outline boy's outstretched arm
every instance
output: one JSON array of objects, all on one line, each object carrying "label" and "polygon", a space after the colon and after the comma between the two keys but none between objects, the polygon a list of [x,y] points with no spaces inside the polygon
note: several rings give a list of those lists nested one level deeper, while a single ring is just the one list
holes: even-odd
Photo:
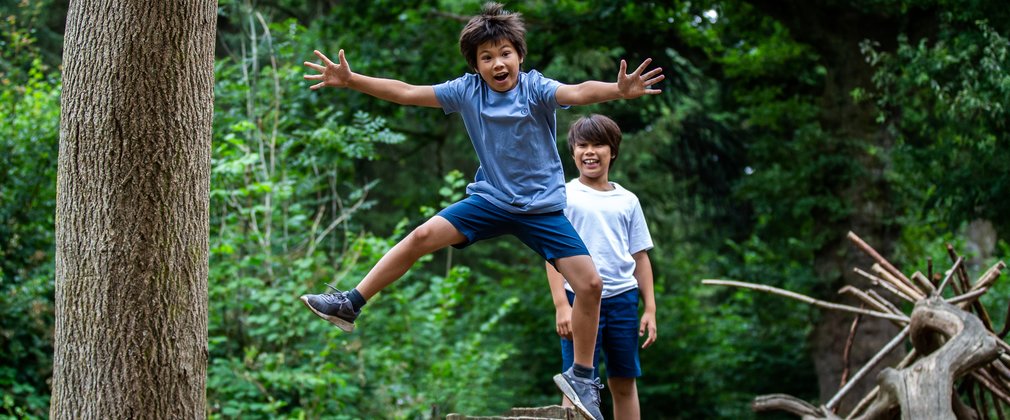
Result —
[{"label": "boy's outstretched arm", "polygon": [[640,336],[646,336],[646,340],[642,345],[643,349],[648,347],[654,343],[657,337],[656,308],[654,293],[654,288],[653,273],[650,260],[647,251],[640,251],[632,255],[636,262],[636,267],[633,276],[637,279],[641,298],[644,305],[644,310],[640,322]]},{"label": "boy's outstretched arm", "polygon": [[545,262],[547,279],[549,283],[553,301],[556,308],[556,328],[558,335],[572,341],[571,317],[572,308],[568,301],[564,286],[565,278],[556,270],[554,266]]},{"label": "boy's outstretched arm", "polygon": [[658,67],[647,72],[644,72],[653,59],[647,58],[632,74],[626,74],[627,64],[625,60],[621,60],[617,82],[588,81],[573,85],[560,85],[556,92],[556,99],[560,105],[566,106],[579,105],[587,105],[619,99],[631,99],[646,95],[654,95],[660,93],[660,89],[650,89],[651,86],[664,80],[665,76],[661,74],[662,69]]},{"label": "boy's outstretched arm", "polygon": [[322,65],[306,61],[304,65],[320,73],[304,75],[304,80],[319,81],[309,89],[316,90],[327,86],[341,88],[349,88],[388,101],[404,105],[423,106],[441,108],[432,86],[425,86],[411,85],[398,80],[372,77],[352,72],[346,60],[343,48],[338,53],[338,63],[334,63],[318,50],[313,52],[321,60]]}]

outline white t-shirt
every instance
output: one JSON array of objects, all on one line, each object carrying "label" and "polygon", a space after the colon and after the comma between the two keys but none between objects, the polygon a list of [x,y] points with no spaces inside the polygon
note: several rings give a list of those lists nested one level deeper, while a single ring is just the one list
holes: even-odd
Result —
[{"label": "white t-shirt", "polygon": [[[599,272],[603,282],[602,298],[608,298],[638,287],[638,283],[634,276],[636,265],[633,254],[651,249],[653,243],[637,196],[614,182],[609,183],[615,188],[609,191],[598,191],[583,184],[576,178],[566,184],[567,206],[564,212],[585,243]],[[573,291],[566,280],[565,285],[566,290]]]}]

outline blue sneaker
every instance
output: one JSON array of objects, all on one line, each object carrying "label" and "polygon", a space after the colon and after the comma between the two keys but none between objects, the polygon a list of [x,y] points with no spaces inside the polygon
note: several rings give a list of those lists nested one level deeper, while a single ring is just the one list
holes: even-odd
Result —
[{"label": "blue sneaker", "polygon": [[584,416],[597,420],[605,420],[600,410],[600,390],[604,388],[599,378],[592,379],[581,378],[574,375],[573,368],[569,368],[568,370],[553,377],[555,383],[563,393],[575,406]]},{"label": "blue sneaker", "polygon": [[345,292],[337,290],[335,293],[323,294],[309,294],[301,296],[300,299],[313,313],[322,318],[335,325],[345,332],[352,332],[354,328],[354,322],[361,310],[355,311]]}]

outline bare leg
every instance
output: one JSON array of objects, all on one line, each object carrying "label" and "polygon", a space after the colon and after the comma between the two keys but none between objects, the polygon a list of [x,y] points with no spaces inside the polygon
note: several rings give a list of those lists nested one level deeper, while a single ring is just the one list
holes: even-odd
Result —
[{"label": "bare leg", "polygon": [[367,300],[405,274],[410,267],[420,258],[450,245],[465,241],[466,237],[459,232],[449,221],[440,216],[435,216],[430,219],[415,229],[383,256],[355,288]]},{"label": "bare leg", "polygon": [[589,254],[560,258],[555,261],[556,268],[568,281],[576,296],[574,303],[571,322],[572,326],[574,354],[574,363],[588,367],[592,367],[598,327],[602,288],[602,281]]},{"label": "bare leg", "polygon": [[640,420],[640,408],[637,390],[636,378],[613,377],[608,379],[608,383],[613,398],[614,414],[614,420]]}]

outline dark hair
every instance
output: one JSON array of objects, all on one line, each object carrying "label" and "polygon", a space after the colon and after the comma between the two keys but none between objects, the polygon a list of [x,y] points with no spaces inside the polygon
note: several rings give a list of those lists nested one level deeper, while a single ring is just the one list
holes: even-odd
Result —
[{"label": "dark hair", "polygon": [[471,69],[477,69],[477,48],[482,44],[489,41],[498,42],[506,39],[511,42],[520,58],[526,57],[525,26],[520,14],[506,11],[501,3],[493,2],[488,2],[483,5],[481,13],[471,18],[461,31],[459,40],[461,52]]},{"label": "dark hair", "polygon": [[574,147],[578,141],[583,141],[593,145],[600,144],[604,144],[610,147],[611,151],[611,161],[615,160],[619,154],[619,150],[622,137],[621,131],[617,123],[608,117],[597,114],[592,114],[579,118],[571,124],[568,133],[568,143],[570,153],[574,153]]}]

